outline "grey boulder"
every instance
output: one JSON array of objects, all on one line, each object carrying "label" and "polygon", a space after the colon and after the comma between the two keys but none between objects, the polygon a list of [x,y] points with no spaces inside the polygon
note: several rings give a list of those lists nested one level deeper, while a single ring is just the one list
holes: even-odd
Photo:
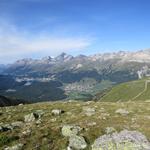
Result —
[{"label": "grey boulder", "polygon": [[101,136],[97,139],[95,141],[93,145],[92,146],[92,150],[101,150],[105,149],[110,150],[120,150],[124,149],[138,150],[150,150],[150,144],[149,142],[143,134],[137,131],[132,131],[124,130],[119,133],[115,132],[115,133]]},{"label": "grey boulder", "polygon": [[71,136],[69,139],[69,148],[71,148],[77,150],[81,150],[86,148],[87,146],[87,144],[84,138],[81,136],[73,135],[75,136]]},{"label": "grey boulder", "polygon": [[72,137],[70,136],[76,135],[83,129],[78,126],[72,125],[65,125],[63,126],[61,131],[63,136],[68,137]]}]

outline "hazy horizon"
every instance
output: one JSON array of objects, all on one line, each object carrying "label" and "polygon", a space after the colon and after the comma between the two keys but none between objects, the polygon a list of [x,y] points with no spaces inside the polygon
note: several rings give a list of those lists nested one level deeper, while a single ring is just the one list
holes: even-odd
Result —
[{"label": "hazy horizon", "polygon": [[64,53],[68,55],[70,55],[74,57],[76,57],[80,55],[83,55],[89,57],[89,56],[93,56],[99,54],[101,55],[106,54],[116,53],[116,54],[120,52],[125,52],[130,53],[134,52],[133,53],[135,52],[144,51],[150,50],[149,48],[145,49],[133,50],[125,50],[111,51],[107,51],[109,52],[105,51],[103,53],[103,51],[95,53],[88,54],[84,53],[73,54],[65,52],[63,52],[63,51],[54,56],[50,55],[45,55],[36,57],[32,57],[32,55],[27,57],[21,57],[17,59],[12,61],[8,61],[0,63],[0,65],[7,65],[12,64],[19,60],[28,59],[37,60],[41,60],[47,57],[55,58],[60,55]]},{"label": "hazy horizon", "polygon": [[134,1],[126,0],[121,1],[119,0],[97,0],[93,1],[87,0],[78,0],[74,1],[64,0],[14,0],[13,2],[10,0],[1,0],[0,3],[0,64],[4,63],[7,64],[23,58],[41,58],[47,56],[56,56],[63,52],[70,54],[75,56],[79,54],[90,55],[98,53],[125,51],[135,51],[149,48],[149,41],[150,23],[149,19],[150,7],[150,2],[147,0],[139,1],[141,0],[132,0]]}]

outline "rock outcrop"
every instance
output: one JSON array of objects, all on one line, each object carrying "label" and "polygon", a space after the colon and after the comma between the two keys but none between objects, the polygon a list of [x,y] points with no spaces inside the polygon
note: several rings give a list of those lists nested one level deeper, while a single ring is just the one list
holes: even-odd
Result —
[{"label": "rock outcrop", "polygon": [[101,136],[97,139],[95,141],[93,145],[92,146],[92,150],[101,150],[105,149],[110,150],[119,150],[123,149],[140,150],[149,150],[150,148],[150,144],[149,142],[143,134],[137,131],[132,131],[124,130],[119,133],[108,134]]}]

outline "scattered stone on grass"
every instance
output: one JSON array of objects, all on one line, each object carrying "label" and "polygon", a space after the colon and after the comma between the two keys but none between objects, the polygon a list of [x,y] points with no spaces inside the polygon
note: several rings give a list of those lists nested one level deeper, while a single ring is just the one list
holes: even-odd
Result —
[{"label": "scattered stone on grass", "polygon": [[108,127],[105,129],[105,133],[108,134],[113,134],[111,133],[116,132],[116,129],[112,127]]},{"label": "scattered stone on grass", "polygon": [[29,114],[24,116],[24,120],[27,124],[28,123],[32,122],[36,120],[36,115],[33,113]]},{"label": "scattered stone on grass", "polygon": [[115,113],[125,116],[129,114],[129,111],[128,111],[124,109],[120,109],[122,108],[118,109],[115,111]]},{"label": "scattered stone on grass", "polygon": [[83,113],[88,116],[91,116],[95,114],[95,108],[85,107],[83,107]]},{"label": "scattered stone on grass", "polygon": [[64,111],[60,109],[53,109],[52,111],[52,115],[62,115],[60,114],[64,113]]},{"label": "scattered stone on grass", "polygon": [[76,135],[83,129],[78,126],[72,125],[65,125],[63,126],[61,132],[62,130],[62,135],[66,137],[70,137],[71,136]]},{"label": "scattered stone on grass", "polygon": [[25,124],[21,121],[17,121],[12,123],[11,124],[13,128],[20,127],[21,127]]},{"label": "scattered stone on grass", "polygon": [[7,147],[3,150],[22,150],[23,146],[24,145],[20,143],[11,147]]},{"label": "scattered stone on grass", "polygon": [[0,131],[3,132],[10,130],[13,130],[13,126],[10,124],[4,124],[0,125]]},{"label": "scattered stone on grass", "polygon": [[77,150],[81,150],[86,148],[87,146],[87,144],[85,140],[82,136],[81,136],[74,135],[70,137],[69,140],[69,147]]}]

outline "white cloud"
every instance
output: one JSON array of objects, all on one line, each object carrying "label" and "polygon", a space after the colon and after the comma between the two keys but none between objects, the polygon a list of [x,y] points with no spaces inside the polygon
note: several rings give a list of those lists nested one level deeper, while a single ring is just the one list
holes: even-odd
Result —
[{"label": "white cloud", "polygon": [[70,52],[83,50],[91,44],[91,40],[89,38],[85,37],[71,37],[67,36],[61,37],[53,35],[49,35],[44,33],[35,34],[23,31],[18,31],[15,26],[12,25],[4,22],[0,22],[0,63],[5,62],[10,62],[15,60],[21,58],[28,56],[32,57],[32,55],[38,55],[38,54],[55,56],[63,51],[71,53]]}]

